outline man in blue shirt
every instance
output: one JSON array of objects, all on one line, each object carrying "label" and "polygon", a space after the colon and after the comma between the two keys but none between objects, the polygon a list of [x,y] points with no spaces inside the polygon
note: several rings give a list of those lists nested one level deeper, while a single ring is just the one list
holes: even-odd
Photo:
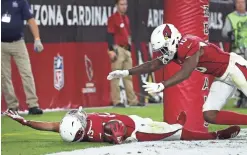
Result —
[{"label": "man in blue shirt", "polygon": [[26,102],[29,108],[29,114],[42,114],[43,112],[39,107],[38,102],[38,98],[36,94],[36,90],[33,76],[28,52],[23,38],[24,20],[26,20],[29,26],[34,37],[34,50],[40,53],[43,49],[43,46],[40,40],[39,31],[38,27],[32,14],[30,11],[30,6],[26,0],[2,0],[1,3],[1,49],[1,68],[2,72],[1,76],[2,84],[2,91],[9,110],[10,109],[16,111],[18,110],[19,104],[17,97],[16,97],[11,79],[11,58],[12,56],[17,66],[20,73],[24,89],[26,96]]}]

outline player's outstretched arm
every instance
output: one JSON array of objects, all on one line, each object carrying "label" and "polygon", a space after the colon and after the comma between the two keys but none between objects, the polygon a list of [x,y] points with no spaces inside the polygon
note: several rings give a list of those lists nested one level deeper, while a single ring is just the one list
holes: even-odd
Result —
[{"label": "player's outstretched arm", "polygon": [[129,75],[143,74],[153,72],[159,69],[163,66],[165,65],[160,61],[160,59],[158,58],[156,59],[155,59],[151,61],[145,62],[145,63],[135,67],[131,69],[129,69]]},{"label": "player's outstretched arm", "polygon": [[201,51],[196,52],[193,56],[192,56],[186,59],[184,63],[183,64],[182,68],[175,74],[170,78],[167,80],[162,82],[165,88],[175,85],[183,81],[188,78],[197,66],[198,64],[201,53]]},{"label": "player's outstretched arm", "polygon": [[59,132],[59,126],[60,122],[46,122],[38,121],[26,120],[16,112],[14,112],[10,110],[9,109],[6,113],[5,111],[5,115],[14,120],[25,126],[28,126],[34,129],[44,131],[48,131]]},{"label": "player's outstretched arm", "polygon": [[141,65],[140,65],[128,70],[117,70],[110,72],[108,76],[107,77],[108,80],[111,80],[117,78],[122,78],[127,76],[130,75],[142,74],[147,73],[153,72],[161,68],[164,64],[157,58],[158,59],[155,59],[151,61],[149,61]]},{"label": "player's outstretched arm", "polygon": [[187,58],[182,67],[177,73],[167,80],[160,83],[158,83],[144,82],[144,85],[141,87],[145,88],[143,89],[149,93],[155,93],[163,91],[163,89],[177,84],[188,78],[196,67],[198,63],[200,55],[201,52],[197,52],[192,56],[188,58]]},{"label": "player's outstretched arm", "polygon": [[60,122],[48,122],[36,121],[28,120],[27,122],[27,126],[28,126],[32,128],[37,130],[46,131],[59,132],[59,126]]}]

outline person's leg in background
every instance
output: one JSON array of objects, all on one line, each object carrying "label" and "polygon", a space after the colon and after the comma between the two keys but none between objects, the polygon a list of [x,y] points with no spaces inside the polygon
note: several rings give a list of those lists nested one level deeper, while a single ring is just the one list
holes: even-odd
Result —
[{"label": "person's leg in background", "polygon": [[240,96],[239,94],[239,99],[236,105],[237,108],[241,108],[245,103],[246,98],[244,94],[240,91],[239,92]]},{"label": "person's leg in background", "polygon": [[[235,101],[234,105],[238,108],[245,107],[246,109],[246,104],[247,98],[242,91],[238,90],[237,90],[235,94],[236,101]],[[233,52],[237,54],[243,58],[243,59],[247,60],[246,57],[247,51],[243,51],[238,48],[233,51]]]},{"label": "person's leg in background", "polygon": [[12,83],[11,72],[11,61],[10,44],[12,43],[1,43],[1,72],[2,70],[1,77],[1,82],[2,90],[5,100],[7,104],[8,109],[10,109],[13,111],[18,111],[18,109],[19,103],[14,91],[14,88]]},{"label": "person's leg in background", "polygon": [[23,86],[25,92],[26,98],[26,103],[28,104],[29,110],[29,114],[42,114],[43,112],[40,108],[39,110],[38,100],[38,96],[37,98],[35,84],[32,72],[29,56],[24,40],[19,40],[21,41],[14,42],[12,46],[11,51],[12,54],[19,71],[22,80]]},{"label": "person's leg in background", "polygon": [[[113,106],[118,107],[125,107],[126,105],[122,103],[121,102],[120,93],[120,89],[119,82],[120,80],[115,78],[110,81],[111,89],[111,97],[113,105]],[[122,70],[123,68],[124,54],[120,49],[120,52],[117,48],[118,52],[117,50],[118,55],[117,53],[117,59],[113,62],[111,62],[111,67],[112,71],[117,70]]]},{"label": "person's leg in background", "polygon": [[247,80],[246,82],[247,76],[247,64],[246,60],[243,61],[245,61],[245,65],[244,62],[239,62],[242,64],[237,64],[235,67],[234,73],[232,75],[233,81],[237,86],[239,90],[240,93],[239,98],[240,98],[238,102],[237,101],[237,106],[238,108],[242,107],[246,108],[247,106],[246,107],[247,95]]},{"label": "person's leg in background", "polygon": [[[123,77],[123,81],[125,88],[127,97],[129,105],[134,106],[144,106],[144,104],[139,103],[139,102],[136,95],[134,91],[132,79],[132,76],[128,76],[124,78]],[[126,70],[131,69],[132,67],[132,59],[130,51],[124,49],[120,47],[118,47],[118,49],[123,51],[125,58],[124,62],[123,63],[123,69]]]},{"label": "person's leg in background", "polygon": [[241,101],[240,108],[245,108],[246,110],[247,106],[247,98],[243,93],[242,103]]},{"label": "person's leg in background", "polygon": [[241,91],[237,90],[236,91],[232,97],[230,98],[235,101],[233,103],[234,107],[235,107],[239,108],[242,102],[243,93]]}]

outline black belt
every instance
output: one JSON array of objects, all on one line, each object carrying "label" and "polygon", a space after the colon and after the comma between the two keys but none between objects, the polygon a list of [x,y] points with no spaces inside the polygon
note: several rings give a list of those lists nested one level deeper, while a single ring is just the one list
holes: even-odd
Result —
[{"label": "black belt", "polygon": [[16,42],[24,38],[21,38],[23,37],[16,39],[1,39],[1,42],[8,43]]},{"label": "black belt", "polygon": [[130,46],[128,45],[119,45],[120,47],[126,50],[130,50]]}]

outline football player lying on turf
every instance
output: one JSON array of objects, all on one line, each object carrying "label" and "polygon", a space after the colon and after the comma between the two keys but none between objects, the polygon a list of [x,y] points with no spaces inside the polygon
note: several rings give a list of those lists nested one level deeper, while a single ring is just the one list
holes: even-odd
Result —
[{"label": "football player lying on turf", "polygon": [[205,103],[204,102],[203,111],[204,119],[209,123],[227,125],[247,125],[247,115],[221,110],[223,106],[227,103],[227,100],[237,88],[243,92],[247,97],[247,61],[240,56],[234,53],[227,53],[221,50],[220,48],[213,44],[205,42],[199,37],[191,35],[186,35],[182,36],[175,26],[171,24],[164,24],[159,26],[152,32],[151,39],[151,44],[154,51],[160,51],[163,55],[153,60],[128,70],[117,70],[110,73],[107,78],[109,80],[116,78],[122,78],[126,76],[153,72],[161,68],[165,65],[172,61],[181,65],[181,70],[179,71],[167,80],[159,83],[152,83],[146,82],[143,88],[150,93],[154,93],[162,91],[164,89],[177,84],[190,77],[191,73],[195,70],[214,76],[215,80],[212,84],[209,94]]},{"label": "football player lying on turf", "polygon": [[81,106],[78,110],[72,110],[68,112],[60,122],[41,122],[26,120],[22,117],[13,111],[8,111],[4,113],[9,117],[25,126],[29,126],[30,127],[37,130],[59,132],[61,136],[64,141],[73,142],[85,141],[86,142],[108,142],[116,144],[127,143],[127,142],[169,140],[199,140],[222,139],[226,139],[236,137],[240,131],[240,126],[233,126],[226,129],[214,132],[207,133],[190,131],[182,127],[185,123],[186,119],[186,115],[183,111],[178,118],[177,124],[170,125],[164,122],[160,122],[154,121],[149,118],[142,118],[138,116],[134,115],[130,115],[130,116],[113,113],[86,113]]}]

